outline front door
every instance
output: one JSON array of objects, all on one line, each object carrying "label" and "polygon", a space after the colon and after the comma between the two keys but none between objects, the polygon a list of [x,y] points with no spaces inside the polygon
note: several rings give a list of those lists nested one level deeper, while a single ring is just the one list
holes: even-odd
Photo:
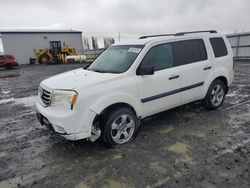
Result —
[{"label": "front door", "polygon": [[168,43],[166,44],[162,44],[152,47],[145,56],[141,63],[141,66],[150,64],[154,64],[155,71],[153,75],[137,75],[136,80],[139,96],[140,101],[142,106],[143,116],[148,116],[168,109],[180,105],[180,94],[178,91],[181,85],[180,80],[180,74],[179,67],[175,67],[174,61],[173,48],[173,43]]}]

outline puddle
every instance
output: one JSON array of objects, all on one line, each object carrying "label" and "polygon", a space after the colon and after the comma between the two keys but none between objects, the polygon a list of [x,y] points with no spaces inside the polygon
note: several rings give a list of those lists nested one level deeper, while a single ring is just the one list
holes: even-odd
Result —
[{"label": "puddle", "polygon": [[0,188],[11,188],[15,187],[24,186],[33,182],[38,179],[42,178],[49,175],[49,173],[48,169],[40,169],[40,171],[28,174],[23,175],[21,176],[15,177],[11,179],[5,180],[0,182]]},{"label": "puddle", "polygon": [[18,104],[24,105],[26,107],[30,107],[35,106],[37,100],[37,96],[28,96],[30,97],[23,98],[19,98],[15,99],[14,103],[15,102]]},{"label": "puddle", "polygon": [[132,186],[129,186],[121,182],[119,182],[115,180],[109,179],[109,181],[108,179],[102,187],[105,188],[128,188]]},{"label": "puddle", "polygon": [[164,179],[162,179],[158,180],[158,182],[152,185],[147,185],[145,188],[159,187],[163,187],[161,186],[165,184],[169,181],[170,177],[166,176],[168,177],[164,177]]},{"label": "puddle", "polygon": [[153,162],[149,164],[150,166],[149,165],[150,169],[151,169],[158,173],[166,173],[167,172],[163,165],[159,162]]},{"label": "puddle", "polygon": [[170,151],[178,154],[182,154],[186,153],[189,149],[189,146],[183,143],[177,142],[177,143],[172,145],[168,147],[168,151]]},{"label": "puddle", "polygon": [[234,91],[233,93],[229,93],[225,96],[229,97],[232,97],[236,96],[236,92],[238,91]]},{"label": "puddle", "polygon": [[174,177],[176,178],[180,178],[183,174],[181,172],[177,171],[175,175],[174,173]]},{"label": "puddle", "polygon": [[165,134],[167,134],[174,130],[174,128],[173,127],[169,127],[167,128],[166,128],[160,131],[160,133]]},{"label": "puddle", "polygon": [[12,102],[14,102],[14,98],[7,98],[9,99],[4,99],[0,100],[0,104],[4,104]]},{"label": "puddle", "polygon": [[77,188],[91,188],[83,182],[82,182],[78,184],[74,187]]},{"label": "puddle", "polygon": [[0,182],[0,188],[12,188],[11,184],[10,184],[6,182]]},{"label": "puddle", "polygon": [[3,157],[7,156],[7,152],[3,151],[4,152],[0,152],[0,158]]},{"label": "puddle", "polygon": [[6,91],[2,90],[2,94],[6,95],[12,92],[10,91]]},{"label": "puddle", "polygon": [[188,162],[193,163],[192,160],[192,158],[187,154],[187,150],[188,152],[190,147],[187,145],[183,143],[178,142],[172,145],[167,148],[168,151],[173,152],[180,155],[179,158],[178,157],[175,161],[176,163],[183,162]]},{"label": "puddle", "polygon": [[114,160],[122,158],[122,155],[113,155],[112,159]]},{"label": "puddle", "polygon": [[190,133],[194,136],[199,137],[197,138],[202,138],[206,137],[205,133],[198,131],[196,132],[195,132]]},{"label": "puddle", "polygon": [[[132,187],[124,183],[116,181],[117,180],[108,179],[106,180],[104,180],[106,181],[102,183],[102,186],[98,186],[98,187],[105,188],[128,188]],[[88,185],[85,182],[81,182],[74,187],[76,188],[88,188],[93,187]]]},{"label": "puddle", "polygon": [[183,117],[186,118],[192,118],[197,115],[195,114],[197,113],[192,112],[187,112],[183,114]]},{"label": "puddle", "polygon": [[17,77],[21,75],[17,73],[16,73],[11,73],[7,74],[0,74],[0,78],[8,78]]},{"label": "puddle", "polygon": [[35,104],[37,100],[37,96],[28,96],[30,97],[20,98],[12,98],[4,99],[0,100],[0,104],[15,103],[20,105],[24,105],[26,107],[30,107],[35,106]]}]

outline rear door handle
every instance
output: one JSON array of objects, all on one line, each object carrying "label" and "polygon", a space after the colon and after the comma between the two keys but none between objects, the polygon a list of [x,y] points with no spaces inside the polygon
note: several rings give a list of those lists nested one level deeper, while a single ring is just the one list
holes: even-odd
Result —
[{"label": "rear door handle", "polygon": [[208,70],[212,68],[211,66],[207,66],[202,70]]},{"label": "rear door handle", "polygon": [[169,77],[169,81],[170,80],[176,79],[180,77],[179,75],[171,75],[173,76]]}]

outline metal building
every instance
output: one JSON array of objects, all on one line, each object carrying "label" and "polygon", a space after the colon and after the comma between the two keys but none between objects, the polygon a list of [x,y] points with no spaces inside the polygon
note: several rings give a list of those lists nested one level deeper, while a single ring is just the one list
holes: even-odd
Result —
[{"label": "metal building", "polygon": [[232,34],[227,35],[227,37],[230,43],[234,53],[234,58],[238,60],[245,60],[250,59],[250,32],[246,32],[242,33],[238,33]]},{"label": "metal building", "polygon": [[83,54],[82,32],[73,30],[0,30],[0,36],[2,40],[2,45],[4,54],[10,54],[15,56],[19,64],[28,64],[30,58],[34,58],[34,49],[44,49],[49,47],[49,41],[60,41],[65,44],[75,48],[76,53]]}]

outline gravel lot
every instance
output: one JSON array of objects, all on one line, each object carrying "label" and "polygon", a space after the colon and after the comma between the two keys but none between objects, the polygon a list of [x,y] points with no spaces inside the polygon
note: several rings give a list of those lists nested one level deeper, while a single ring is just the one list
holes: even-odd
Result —
[{"label": "gravel lot", "polygon": [[0,188],[17,187],[74,187],[78,188],[97,187],[183,187],[228,187],[250,188],[250,62],[242,63],[236,65],[236,77],[223,106],[219,110],[207,111],[201,106],[199,102],[183,106],[155,115],[144,120],[139,135],[132,143],[113,149],[108,149],[100,142],[90,143],[84,140],[74,142],[68,141],[49,131],[37,122],[35,114],[36,110],[34,104],[39,83],[47,77],[83,66],[79,64],[67,65],[47,65],[22,66],[18,69],[8,70],[0,69]]}]

